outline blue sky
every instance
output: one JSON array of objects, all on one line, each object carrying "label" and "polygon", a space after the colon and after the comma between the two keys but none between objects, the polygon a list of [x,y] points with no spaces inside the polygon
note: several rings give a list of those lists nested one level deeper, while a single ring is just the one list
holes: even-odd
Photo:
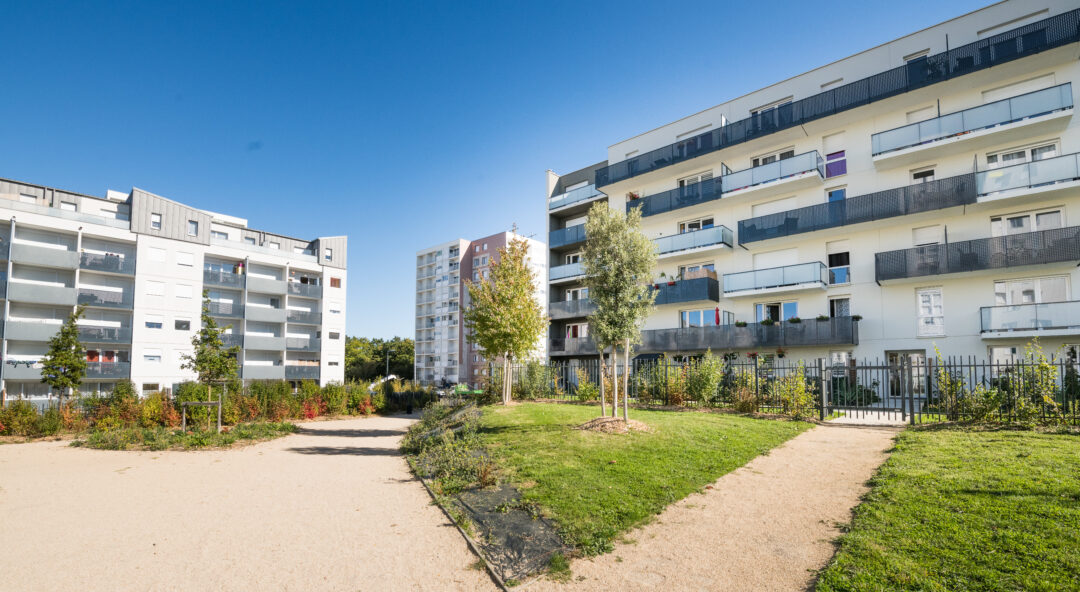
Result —
[{"label": "blue sky", "polygon": [[485,236],[517,224],[520,231],[545,241],[544,170],[567,172],[603,160],[610,144],[761,87],[982,6],[988,2],[909,0],[903,4],[845,1],[731,5],[724,2],[536,2],[220,3],[112,2],[92,3],[6,2],[0,13],[3,130],[0,143],[0,176],[96,195],[136,186],[194,206],[248,218],[251,227],[304,238],[343,234],[349,235],[348,334],[381,337],[413,334],[414,251],[450,239]]}]

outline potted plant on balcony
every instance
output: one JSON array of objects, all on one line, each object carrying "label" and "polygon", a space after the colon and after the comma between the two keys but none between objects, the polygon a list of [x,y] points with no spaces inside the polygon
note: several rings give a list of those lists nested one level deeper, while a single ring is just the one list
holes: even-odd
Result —
[{"label": "potted plant on balcony", "polygon": [[738,355],[737,352],[728,352],[723,354],[723,360],[726,362],[731,362],[737,359]]},{"label": "potted plant on balcony", "polygon": [[796,316],[788,319],[787,318],[787,322],[794,324],[798,324],[802,322],[801,318]]},{"label": "potted plant on balcony", "polygon": [[852,320],[856,322],[861,321],[863,317],[861,315],[855,314],[857,315],[852,315]]},{"label": "potted plant on balcony", "polygon": [[748,354],[747,352],[747,357],[752,360],[754,360],[758,357],[758,353],[756,352],[749,352]]},{"label": "potted plant on balcony", "polygon": [[736,327],[745,327],[747,326],[747,322],[745,321],[737,321],[734,323]]},{"label": "potted plant on balcony", "polygon": [[775,324],[774,320],[770,318],[765,318],[760,321],[759,324],[763,326],[771,326]]},{"label": "potted plant on balcony", "polygon": [[816,320],[820,322],[824,322],[829,320],[829,316],[822,314],[816,317]]},{"label": "potted plant on balcony", "polygon": [[626,197],[628,201],[633,201],[641,198],[640,193],[632,191],[626,194]]},{"label": "potted plant on balcony", "polygon": [[786,354],[786,349],[785,351],[782,347],[778,347],[775,353],[777,358],[781,359],[785,358]]}]

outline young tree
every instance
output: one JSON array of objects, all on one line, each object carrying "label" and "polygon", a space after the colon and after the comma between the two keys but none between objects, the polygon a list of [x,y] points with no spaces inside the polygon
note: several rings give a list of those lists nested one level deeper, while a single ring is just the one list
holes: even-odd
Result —
[{"label": "young tree", "polygon": [[213,384],[235,379],[238,373],[237,355],[240,347],[225,348],[221,335],[229,326],[219,328],[209,311],[210,305],[208,294],[204,289],[201,317],[201,327],[192,339],[194,350],[192,354],[183,354],[181,367],[196,372],[199,381],[207,385],[208,401]]},{"label": "young tree", "polygon": [[511,401],[513,360],[523,358],[534,350],[546,327],[547,321],[541,304],[537,301],[534,275],[528,264],[528,246],[525,240],[515,238],[499,251],[497,259],[492,263],[489,279],[474,283],[468,281],[467,286],[470,302],[463,315],[465,326],[470,332],[469,341],[478,345],[487,353],[503,357],[503,404]]},{"label": "young tree", "polygon": [[87,364],[85,351],[78,337],[78,320],[84,315],[85,305],[79,305],[69,316],[56,334],[50,339],[48,351],[42,360],[41,382],[58,391],[61,397],[65,394],[70,395],[73,390],[79,387],[86,373]]},{"label": "young tree", "polygon": [[[582,257],[585,270],[585,284],[596,310],[589,318],[590,334],[596,333],[612,348],[613,368],[613,385],[618,381],[618,346],[623,346],[624,362],[623,387],[623,418],[628,421],[628,385],[630,353],[633,344],[640,342],[640,329],[652,309],[655,297],[648,284],[657,256],[656,245],[640,231],[641,215],[639,208],[631,209],[625,216],[609,208],[606,203],[598,202],[590,209],[586,222],[586,241]],[[616,392],[614,416],[617,412],[617,386]]]}]

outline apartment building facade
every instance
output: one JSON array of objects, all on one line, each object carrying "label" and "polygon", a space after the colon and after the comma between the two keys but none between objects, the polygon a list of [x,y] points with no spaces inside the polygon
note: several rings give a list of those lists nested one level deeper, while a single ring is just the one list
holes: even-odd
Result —
[{"label": "apartment building facade", "polygon": [[[528,256],[537,287],[536,297],[540,303],[546,304],[546,245],[539,241],[510,232],[501,232],[483,238],[472,240],[459,239],[417,251],[416,324],[414,378],[424,384],[475,383],[487,375],[490,361],[478,346],[469,342],[461,312],[469,303],[467,281],[480,282],[488,277],[490,268],[499,259],[499,251],[514,239],[525,240],[528,246]],[[545,348],[544,339],[537,343],[536,356],[542,356]]]},{"label": "apartment building facade", "polygon": [[211,314],[220,326],[229,326],[223,337],[227,346],[238,346],[242,380],[314,380],[322,384],[344,381],[346,236],[302,240],[248,228],[244,219],[196,209],[136,188],[127,193],[108,191],[104,198],[0,178],[0,212],[7,221],[0,230],[0,254],[4,259],[0,385],[10,397],[47,397],[49,388],[41,382],[40,360],[47,350],[48,342],[76,305],[85,305],[85,315],[79,322],[79,337],[86,350],[88,370],[81,390],[88,392],[110,391],[119,380],[130,379],[142,393],[174,388],[177,383],[196,378],[193,372],[181,368],[183,355],[193,352],[192,339],[201,326],[202,292],[208,291]]},{"label": "apartment building facade", "polygon": [[580,247],[585,238],[582,215],[591,202],[602,201],[619,210],[641,209],[644,232],[657,243],[656,308],[646,324],[639,353],[695,354],[706,350],[829,359],[918,360],[940,353],[1004,360],[1016,355],[1031,338],[1039,337],[1045,349],[1076,357],[1080,333],[1080,132],[1072,112],[1080,80],[1080,13],[1075,2],[1008,0],[942,23],[800,75],[610,146],[607,161],[563,176],[548,173],[551,338],[548,353],[554,360],[596,355],[587,331],[588,299],[581,286]]}]

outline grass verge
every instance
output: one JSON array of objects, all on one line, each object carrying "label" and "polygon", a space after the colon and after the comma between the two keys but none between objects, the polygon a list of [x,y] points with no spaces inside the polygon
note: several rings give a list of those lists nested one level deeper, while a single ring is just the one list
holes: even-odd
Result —
[{"label": "grass verge", "polygon": [[871,482],[872,490],[856,511],[850,531],[842,537],[839,553],[818,579],[818,591],[877,590],[1080,590],[1080,439],[1075,435],[1000,430],[916,429],[900,434],[894,452]]},{"label": "grass verge", "polygon": [[524,501],[534,503],[558,523],[562,537],[584,554],[592,555],[610,551],[614,538],[628,529],[643,524],[666,507],[809,428],[810,424],[792,421],[764,420],[726,414],[634,410],[631,418],[647,423],[653,431],[624,434],[606,434],[573,429],[598,415],[595,407],[572,405],[524,403],[512,407],[486,407],[479,432],[485,448],[507,478],[521,489]]},{"label": "grass verge", "polygon": [[110,450],[158,450],[181,449],[186,450],[206,448],[227,448],[237,444],[274,439],[293,433],[297,428],[294,424],[285,422],[260,422],[235,425],[220,433],[213,431],[185,431],[161,427],[147,428],[120,428],[108,430],[94,430],[72,442],[71,446]]}]

